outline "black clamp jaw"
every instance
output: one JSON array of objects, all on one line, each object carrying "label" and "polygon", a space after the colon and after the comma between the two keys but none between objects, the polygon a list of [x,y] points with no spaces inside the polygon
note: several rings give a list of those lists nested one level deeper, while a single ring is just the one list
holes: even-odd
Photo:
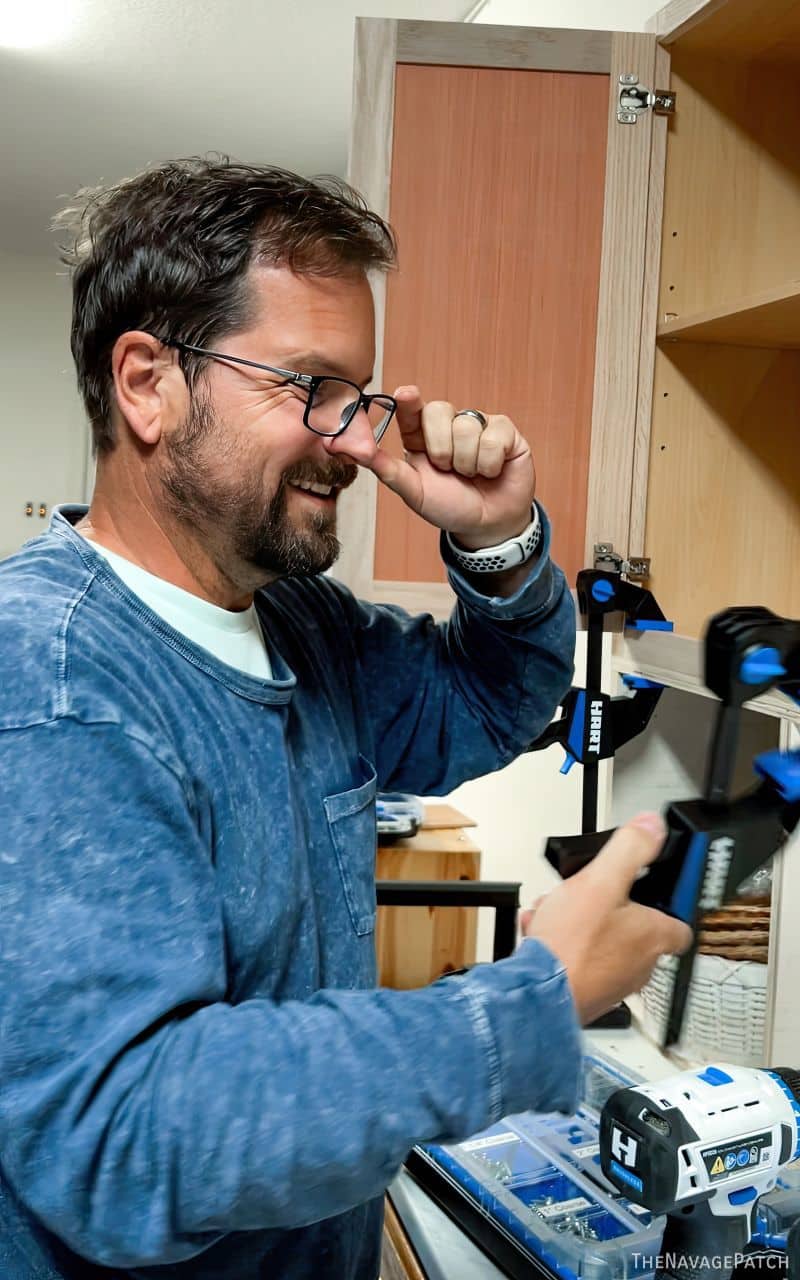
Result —
[{"label": "black clamp jaw", "polygon": [[[711,618],[705,637],[705,684],[721,700],[708,762],[704,797],[672,803],[665,814],[668,835],[659,858],[634,885],[630,897],[695,926],[700,913],[716,909],[735,895],[738,886],[777,852],[800,820],[800,750],[766,752],[753,761],[760,782],[755,788],[735,798],[730,795],[743,704],[775,688],[800,703],[800,622],[781,618],[763,607],[729,609]],[[578,871],[593,858],[612,833],[608,831],[587,836],[551,838],[544,855],[564,879]],[[679,1041],[697,943],[679,962],[664,1039],[665,1047]]]},{"label": "black clamp jaw", "polygon": [[561,717],[552,722],[528,750],[540,750],[555,744],[562,745],[567,756],[560,771],[565,774],[577,763],[584,767],[582,831],[596,832],[597,790],[596,767],[600,761],[614,756],[618,749],[646,728],[662,693],[662,685],[636,677],[624,677],[625,684],[633,691],[632,695],[612,697],[601,690],[603,621],[607,614],[623,613],[626,627],[638,630],[673,630],[651,592],[626,579],[621,568],[610,563],[608,568],[580,571],[576,583],[579,611],[587,619],[587,667],[585,688],[573,687],[560,704]]}]

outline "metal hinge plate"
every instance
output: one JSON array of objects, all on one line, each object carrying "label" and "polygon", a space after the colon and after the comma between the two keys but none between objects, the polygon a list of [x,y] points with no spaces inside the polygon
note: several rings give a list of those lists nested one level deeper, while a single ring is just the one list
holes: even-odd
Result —
[{"label": "metal hinge plate", "polygon": [[613,544],[602,542],[594,545],[594,569],[603,571],[620,573],[631,579],[644,579],[649,578],[651,570],[651,558],[639,557],[633,557],[628,561],[614,551]]},{"label": "metal hinge plate", "polygon": [[626,73],[619,76],[619,92],[617,118],[621,124],[635,124],[640,116],[650,109],[657,115],[671,115],[675,114],[676,92],[669,90],[658,90],[654,92],[640,84],[638,76],[634,73]]}]

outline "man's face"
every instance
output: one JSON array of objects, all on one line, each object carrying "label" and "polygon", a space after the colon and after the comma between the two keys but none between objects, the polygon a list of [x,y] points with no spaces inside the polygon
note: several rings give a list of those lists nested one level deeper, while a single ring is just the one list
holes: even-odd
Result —
[{"label": "man's face", "polygon": [[[354,481],[357,469],[347,447],[359,461],[375,449],[364,413],[359,413],[342,436],[332,440],[317,436],[302,423],[308,393],[256,368],[210,361],[194,391],[189,417],[164,438],[163,490],[172,513],[198,533],[220,569],[237,578],[241,568],[263,570],[265,582],[276,575],[320,573],[332,565],[340,549],[336,536],[336,499],[339,491]],[[371,376],[374,356],[374,318],[371,291],[363,274],[334,278],[300,277],[283,267],[254,267],[249,274],[258,318],[248,330],[211,344],[216,351],[299,372],[337,375],[364,387]],[[333,486],[328,497],[302,486]]]}]

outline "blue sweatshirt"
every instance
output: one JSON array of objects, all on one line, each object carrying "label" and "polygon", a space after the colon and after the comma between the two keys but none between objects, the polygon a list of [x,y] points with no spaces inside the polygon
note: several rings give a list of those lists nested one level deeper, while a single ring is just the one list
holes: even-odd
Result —
[{"label": "blue sweatshirt", "polygon": [[451,569],[458,604],[448,624],[362,603],[328,576],[283,580],[256,595],[274,678],[259,681],[193,645],[148,608],[73,528],[84,509],[61,508],[47,533],[0,565],[0,1275],[3,1280],[190,1277],[204,1280],[374,1280],[378,1275],[382,1193],[415,1142],[462,1139],[511,1112],[574,1108],[580,1060],[579,1032],[564,971],[543,945],[527,940],[513,957],[418,991],[375,990],[375,788],[437,795],[509,763],[548,723],[571,678],[575,611],[562,575],[544,550],[523,587],[511,599],[485,598]]}]

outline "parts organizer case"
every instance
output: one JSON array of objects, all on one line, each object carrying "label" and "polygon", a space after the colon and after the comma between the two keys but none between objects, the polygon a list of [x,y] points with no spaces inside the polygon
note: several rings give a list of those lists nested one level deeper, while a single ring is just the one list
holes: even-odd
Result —
[{"label": "parts organizer case", "polygon": [[[666,1223],[621,1195],[601,1174],[599,1150],[599,1114],[609,1094],[643,1079],[606,1056],[594,1052],[584,1059],[583,1101],[575,1115],[525,1113],[508,1117],[467,1141],[457,1144],[417,1146],[405,1164],[409,1173],[510,1278],[524,1280],[539,1276],[573,1280],[630,1280],[634,1277],[652,1277]],[[785,1169],[779,1187],[759,1203],[757,1243],[780,1248],[791,1221],[800,1214],[800,1162]]]}]

